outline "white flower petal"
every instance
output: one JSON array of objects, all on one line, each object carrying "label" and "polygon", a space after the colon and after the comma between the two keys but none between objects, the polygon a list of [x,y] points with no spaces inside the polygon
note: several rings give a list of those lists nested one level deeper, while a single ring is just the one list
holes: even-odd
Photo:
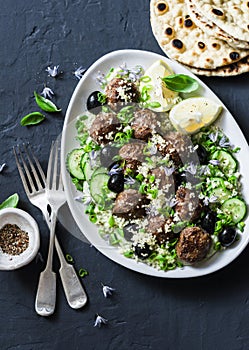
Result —
[{"label": "white flower petal", "polygon": [[219,142],[219,146],[222,147],[224,147],[225,148],[230,146],[230,144],[227,139],[225,135],[223,136],[222,137]]},{"label": "white flower petal", "polygon": [[220,164],[220,161],[215,159],[211,160],[208,162],[213,165],[215,165],[215,166]]},{"label": "white flower petal", "polygon": [[41,96],[42,94],[46,99],[47,97],[51,99],[52,97],[53,94],[54,96],[54,92],[48,87],[44,87],[43,91],[41,92]]},{"label": "white flower petal", "polygon": [[48,66],[46,70],[51,77],[56,77],[58,75],[58,71],[59,65],[57,66],[52,67],[54,68],[49,67]]},{"label": "white flower petal", "polygon": [[173,167],[164,167],[164,169],[166,176],[171,176],[175,170],[175,168]]},{"label": "white flower petal", "polygon": [[212,142],[216,142],[218,137],[218,132],[214,133],[209,134],[209,137]]},{"label": "white flower petal", "polygon": [[81,66],[77,68],[73,73],[77,79],[78,78],[80,80],[85,72],[87,70]]},{"label": "white flower petal", "polygon": [[103,324],[105,324],[109,321],[103,317],[99,315],[97,315],[94,325],[94,327],[98,326],[99,327]]},{"label": "white flower petal", "polygon": [[197,165],[195,165],[192,161],[186,169],[186,171],[190,173],[191,175],[195,175],[197,171]]},{"label": "white flower petal", "polygon": [[108,297],[109,295],[111,296],[113,291],[115,291],[115,289],[108,286],[103,285],[102,288],[104,296],[104,297]]},{"label": "white flower petal", "polygon": [[2,172],[6,165],[6,163],[2,163],[4,164],[0,165],[0,174]]},{"label": "white flower petal", "polygon": [[213,195],[209,198],[209,203],[213,203],[217,202],[218,197]]},{"label": "white flower petal", "polygon": [[107,82],[105,75],[99,71],[96,78],[97,81],[100,85],[104,85],[108,83]]},{"label": "white flower petal", "polygon": [[206,196],[203,200],[204,205],[207,206],[208,206],[209,202],[209,198],[207,197]]}]

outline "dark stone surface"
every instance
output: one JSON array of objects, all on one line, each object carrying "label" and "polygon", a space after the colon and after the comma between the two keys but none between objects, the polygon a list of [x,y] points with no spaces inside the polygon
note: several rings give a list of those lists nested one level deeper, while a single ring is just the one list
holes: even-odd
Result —
[{"label": "dark stone surface", "polygon": [[[59,223],[58,230],[64,250],[74,256],[76,268],[85,267],[90,273],[83,281],[89,297],[89,302],[85,308],[76,311],[67,306],[59,277],[56,312],[52,317],[42,318],[35,313],[34,302],[38,278],[43,264],[34,261],[28,266],[13,272],[0,271],[0,350],[88,349],[114,350],[177,349],[220,349],[245,350],[249,348],[249,279],[248,248],[229,266],[218,272],[202,278],[183,280],[157,279],[130,271],[109,260],[95,249],[72,236]],[[20,206],[38,219],[42,241],[41,250],[45,255],[48,238],[48,232],[40,212],[29,203],[23,190],[12,154],[12,146],[22,142],[31,142],[42,164],[46,168],[50,142],[61,132],[66,108],[77,81],[72,72],[80,65],[87,68],[97,59],[107,52],[123,48],[143,49],[162,53],[152,34],[149,21],[149,0],[59,0],[26,0],[1,1],[0,24],[1,49],[0,54],[1,79],[0,92],[0,164],[6,162],[7,166],[0,176],[0,202],[16,191],[20,196]],[[249,122],[248,113],[248,74],[232,78],[203,78],[204,82],[213,89],[232,112],[248,139]],[[21,117],[37,109],[33,97],[33,90],[42,91],[44,82],[56,92],[54,100],[62,109],[62,113],[48,116],[46,121],[37,127],[21,127],[19,123]],[[48,65],[58,65],[63,73],[56,79],[48,77],[45,70]],[[109,320],[109,324],[99,329],[93,327],[96,312]],[[113,297],[106,299],[102,296],[101,282],[116,289]]]}]

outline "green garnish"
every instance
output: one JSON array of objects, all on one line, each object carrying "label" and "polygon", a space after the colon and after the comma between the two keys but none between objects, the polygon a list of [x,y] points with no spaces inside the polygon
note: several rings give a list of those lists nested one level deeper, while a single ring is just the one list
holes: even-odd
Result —
[{"label": "green garnish", "polygon": [[73,258],[70,254],[66,254],[66,256],[65,256],[67,261],[72,264],[74,263],[74,259]]},{"label": "green garnish", "polygon": [[78,274],[79,272],[79,276],[83,278],[85,276],[89,274],[88,271],[82,268],[80,268]]},{"label": "green garnish", "polygon": [[188,93],[192,92],[198,89],[199,85],[197,81],[189,76],[188,75],[180,74],[173,74],[175,75],[170,75],[164,78],[162,78],[163,82],[165,83],[167,88],[173,91],[179,92],[183,92]]},{"label": "green garnish", "polygon": [[0,209],[10,208],[14,208],[17,207],[19,201],[19,197],[17,193],[14,194],[10,196],[0,204]]},{"label": "green garnish", "polygon": [[151,103],[147,103],[146,106],[152,108],[157,108],[161,107],[161,104],[158,102],[149,102]]},{"label": "green garnish", "polygon": [[62,109],[58,109],[56,105],[51,101],[36,93],[36,91],[34,91],[34,94],[37,105],[44,111],[53,113],[54,112],[60,112],[61,110]]},{"label": "green garnish", "polygon": [[106,99],[107,99],[105,94],[104,94],[100,92],[99,92],[97,96],[98,98],[98,102],[102,103],[100,104],[105,104],[106,103]]},{"label": "green garnish", "polygon": [[115,224],[115,220],[113,216],[110,217],[108,222],[110,227],[113,227]]},{"label": "green garnish", "polygon": [[126,106],[121,109],[117,115],[117,117],[122,123],[126,124],[130,123],[133,118],[134,107],[132,106]]},{"label": "green garnish", "polygon": [[151,78],[148,76],[142,76],[140,79],[141,82],[147,83],[151,81]]},{"label": "green garnish", "polygon": [[21,119],[20,124],[23,126],[35,125],[41,123],[45,118],[45,117],[42,113],[38,112],[34,112],[25,116]]}]

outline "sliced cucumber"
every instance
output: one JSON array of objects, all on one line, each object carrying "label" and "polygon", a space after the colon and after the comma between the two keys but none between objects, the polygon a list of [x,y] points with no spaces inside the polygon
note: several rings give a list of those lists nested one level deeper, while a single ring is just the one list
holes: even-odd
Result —
[{"label": "sliced cucumber", "polygon": [[107,169],[103,167],[98,167],[100,168],[95,169],[92,175],[93,176],[97,175],[98,174],[107,174]]},{"label": "sliced cucumber", "polygon": [[218,160],[220,162],[219,166],[221,170],[222,170],[224,174],[228,174],[233,173],[236,171],[237,167],[237,162],[235,158],[228,152],[223,150],[219,150],[219,151],[214,152],[212,156],[212,159]]},{"label": "sliced cucumber", "polygon": [[104,205],[105,203],[104,193],[103,188],[107,185],[109,178],[110,177],[106,174],[102,173],[95,174],[97,175],[92,176],[90,183],[90,193],[93,199],[96,203],[100,205]]},{"label": "sliced cucumber", "polygon": [[84,150],[80,148],[81,149],[75,149],[68,154],[67,159],[67,167],[71,175],[75,177],[80,180],[84,180],[85,178],[84,174],[81,167],[81,159],[85,152]]},{"label": "sliced cucumber", "polygon": [[89,157],[89,153],[85,153],[87,154],[84,154],[81,160],[81,168],[84,174],[86,181],[88,181],[89,182],[91,178],[94,171],[95,170],[91,168],[90,158]]},{"label": "sliced cucumber", "polygon": [[227,200],[226,200],[221,207],[221,209],[224,213],[229,215],[231,216],[233,221],[235,224],[241,221],[245,216],[247,211],[247,207],[244,201],[237,198],[232,198]]},{"label": "sliced cucumber", "polygon": [[211,193],[211,195],[217,197],[217,198],[219,202],[223,202],[227,200],[228,200],[231,195],[231,192],[227,189],[223,187],[220,186],[220,187],[215,188]]}]

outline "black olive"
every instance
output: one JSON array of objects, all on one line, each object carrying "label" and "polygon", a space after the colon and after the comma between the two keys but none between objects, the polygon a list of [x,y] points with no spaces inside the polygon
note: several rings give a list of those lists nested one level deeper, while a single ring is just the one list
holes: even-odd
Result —
[{"label": "black olive", "polygon": [[127,241],[130,241],[134,234],[138,231],[138,227],[139,227],[138,225],[133,223],[130,223],[128,224],[123,227],[124,237]]},{"label": "black olive", "polygon": [[138,257],[143,260],[149,257],[152,252],[149,247],[147,243],[145,243],[142,247],[139,245],[134,246],[134,254]]},{"label": "black olive", "polygon": [[198,145],[197,151],[196,151],[199,158],[199,161],[201,165],[209,163],[208,162],[208,154],[206,150],[202,145]]},{"label": "black olive", "polygon": [[117,155],[119,150],[118,148],[113,146],[108,145],[104,147],[103,147],[100,152],[100,161],[102,166],[109,168],[113,163],[113,157]]},{"label": "black olive", "polygon": [[111,175],[108,181],[108,187],[112,192],[119,193],[123,191],[124,189],[124,174],[120,172],[120,173],[115,174]]},{"label": "black olive", "polygon": [[221,232],[220,233],[218,237],[220,242],[223,247],[228,247],[233,244],[235,240],[237,235],[237,231],[233,228],[231,227],[227,227]]},{"label": "black olive", "polygon": [[212,234],[214,233],[216,221],[217,221],[217,218],[215,213],[211,211],[208,211],[204,217],[202,218],[201,222],[201,226],[207,233]]},{"label": "black olive", "polygon": [[92,112],[90,113],[98,114],[101,110],[102,105],[103,107],[103,103],[100,102],[98,98],[98,97],[100,93],[99,91],[95,91],[91,93],[88,98],[87,101],[86,106],[87,104],[87,110],[90,111]]},{"label": "black olive", "polygon": [[109,167],[108,165],[108,169],[111,173],[111,171],[115,172],[113,171],[117,172],[121,172],[124,170],[120,167],[120,163],[119,161],[115,161],[117,162],[113,162]]}]

